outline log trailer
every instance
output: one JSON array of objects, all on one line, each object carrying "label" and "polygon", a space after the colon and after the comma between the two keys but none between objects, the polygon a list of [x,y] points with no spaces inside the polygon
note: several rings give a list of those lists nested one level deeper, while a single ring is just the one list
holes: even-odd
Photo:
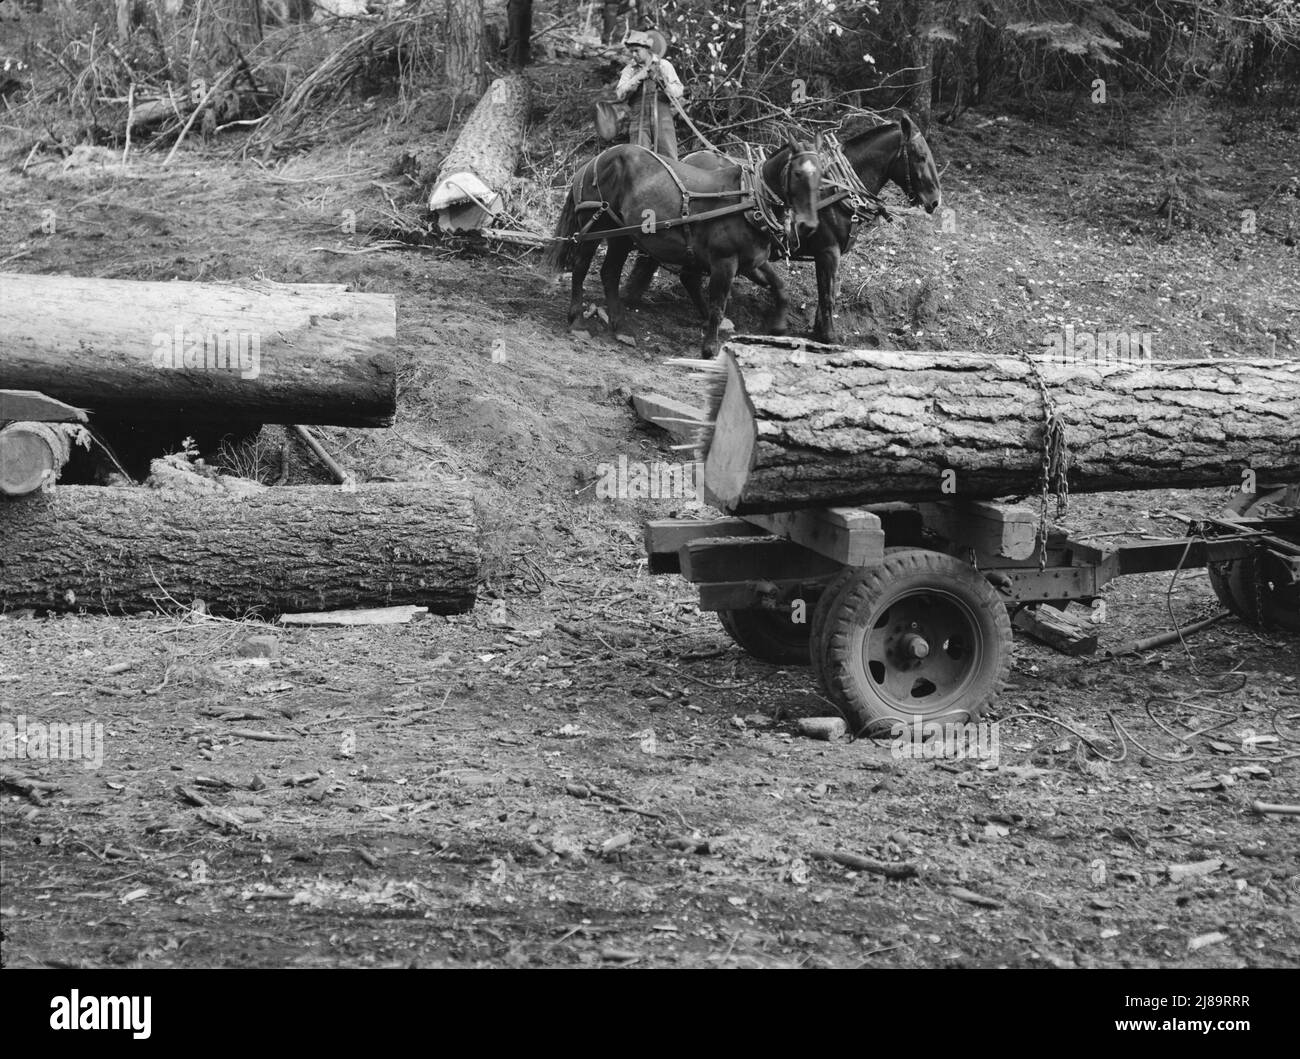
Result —
[{"label": "log trailer", "polygon": [[699,588],[700,609],[716,611],[726,632],[747,653],[768,663],[811,665],[818,686],[858,735],[885,734],[895,722],[977,720],[997,697],[1011,669],[1012,614],[1040,603],[1059,609],[1097,599],[1109,581],[1124,575],[1208,567],[1211,584],[1224,606],[1250,623],[1300,634],[1300,485],[1275,486],[1237,497],[1220,518],[1186,518],[1186,536],[1126,542],[1105,549],[1052,526],[1040,546],[1034,510],[986,502],[896,502],[706,519],[673,518],[648,522],[644,541],[651,573],[677,573]]}]

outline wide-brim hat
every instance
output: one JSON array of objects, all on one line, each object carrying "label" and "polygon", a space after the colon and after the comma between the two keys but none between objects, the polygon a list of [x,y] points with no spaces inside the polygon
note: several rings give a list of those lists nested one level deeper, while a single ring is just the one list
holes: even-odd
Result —
[{"label": "wide-brim hat", "polygon": [[624,46],[640,46],[648,48],[656,57],[663,57],[667,50],[667,39],[659,32],[655,30],[648,31],[633,31],[628,33],[623,42]]}]

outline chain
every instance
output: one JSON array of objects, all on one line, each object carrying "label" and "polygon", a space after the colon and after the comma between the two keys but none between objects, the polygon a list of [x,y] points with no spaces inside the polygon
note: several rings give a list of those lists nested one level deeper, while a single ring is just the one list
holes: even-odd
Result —
[{"label": "chain", "polygon": [[1068,449],[1066,443],[1064,423],[1058,413],[1039,367],[1028,354],[1021,353],[1021,357],[1029,367],[1039,387],[1043,410],[1043,444],[1041,470],[1040,506],[1037,533],[1040,572],[1046,569],[1047,555],[1049,495],[1054,493],[1057,501],[1056,518],[1063,518],[1068,509]]}]

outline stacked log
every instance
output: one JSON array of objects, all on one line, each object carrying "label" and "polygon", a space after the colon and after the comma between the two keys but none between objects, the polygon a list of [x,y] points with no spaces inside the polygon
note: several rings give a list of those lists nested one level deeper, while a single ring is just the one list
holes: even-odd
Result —
[{"label": "stacked log", "polygon": [[0,387],[32,390],[85,407],[97,414],[144,422],[159,416],[210,420],[374,426],[391,425],[396,408],[395,301],[391,295],[348,293],[343,285],[256,283],[235,284],[146,282],[0,273]]},{"label": "stacked log", "polygon": [[1044,411],[1051,411],[1062,428],[1069,487],[1074,492],[1239,485],[1249,470],[1261,481],[1300,481],[1300,362],[1275,359],[1160,361],[1131,364],[1063,364],[1040,358],[944,352],[924,353],[812,347],[762,340],[728,344],[719,362],[696,362],[712,374],[712,430],[705,439],[705,489],[725,512],[741,514],[897,500],[957,498],[974,500],[1035,493],[1041,488],[1045,448]]},{"label": "stacked log", "polygon": [[479,563],[472,492],[457,483],[368,484],[350,487],[266,487],[238,479],[201,479],[186,473],[157,474],[161,487],[60,486],[0,504],[0,609],[23,607],[61,611],[88,610],[118,614],[202,600],[212,613],[240,615],[257,609],[261,614],[409,604],[428,607],[434,613],[460,613],[473,607]]}]

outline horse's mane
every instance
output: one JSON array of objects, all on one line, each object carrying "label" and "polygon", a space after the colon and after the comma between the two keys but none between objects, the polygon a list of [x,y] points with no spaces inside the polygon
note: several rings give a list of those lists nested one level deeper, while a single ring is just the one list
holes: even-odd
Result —
[{"label": "horse's mane", "polygon": [[854,144],[881,134],[887,130],[901,127],[900,122],[894,121],[887,121],[883,123],[853,134],[845,141],[845,145]]}]

